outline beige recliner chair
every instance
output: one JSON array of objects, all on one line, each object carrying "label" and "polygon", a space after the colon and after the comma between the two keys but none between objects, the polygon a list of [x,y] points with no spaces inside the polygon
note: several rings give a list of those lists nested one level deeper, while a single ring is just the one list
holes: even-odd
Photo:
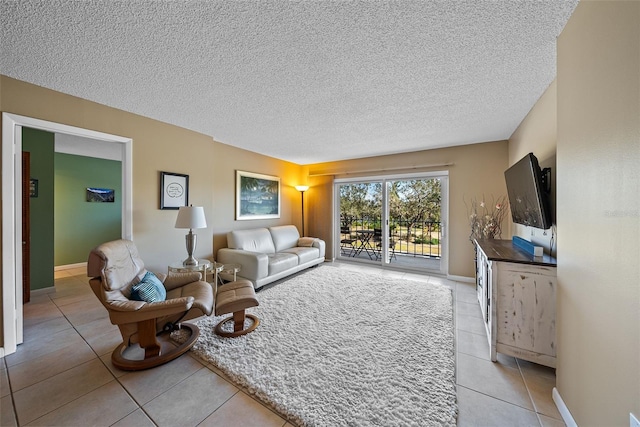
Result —
[{"label": "beige recliner chair", "polygon": [[[134,243],[128,240],[117,240],[102,244],[90,252],[87,270],[92,290],[108,311],[111,323],[119,327],[124,342],[112,352],[112,363],[118,368],[125,370],[147,369],[170,361],[183,354],[193,346],[199,335],[199,330],[196,325],[180,322],[213,313],[213,291],[210,284],[201,280],[201,273],[173,273],[167,275],[147,275],[147,271]],[[169,339],[170,332],[178,329],[184,329],[190,332],[188,339],[180,346]],[[150,302],[132,299],[132,293],[135,298],[158,300]],[[162,300],[154,292],[161,294],[166,293],[166,299]],[[157,287],[146,286],[150,282]]]}]

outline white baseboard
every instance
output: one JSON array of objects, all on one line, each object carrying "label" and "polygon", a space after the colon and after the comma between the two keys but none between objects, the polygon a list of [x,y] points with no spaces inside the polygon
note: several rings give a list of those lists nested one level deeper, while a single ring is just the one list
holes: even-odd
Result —
[{"label": "white baseboard", "polygon": [[55,286],[50,286],[50,287],[35,289],[33,289],[29,292],[33,295],[46,294],[55,292]]},{"label": "white baseboard", "polygon": [[578,426],[564,402],[559,393],[556,387],[554,387],[552,392],[552,396],[553,400],[557,407],[567,427],[578,427]]},{"label": "white baseboard", "polygon": [[471,277],[461,276],[451,275],[447,275],[447,279],[459,282],[471,283],[475,283],[475,278]]},{"label": "white baseboard", "polygon": [[4,358],[5,356],[5,352],[4,347],[0,347],[0,358]]},{"label": "white baseboard", "polygon": [[87,266],[87,262],[83,262],[83,263],[70,264],[66,265],[56,266],[54,267],[54,271],[60,271],[78,268],[82,268]]}]

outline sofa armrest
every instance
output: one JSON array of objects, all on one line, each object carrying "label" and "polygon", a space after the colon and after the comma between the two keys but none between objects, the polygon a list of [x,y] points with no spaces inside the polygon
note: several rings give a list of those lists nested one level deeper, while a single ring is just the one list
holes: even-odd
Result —
[{"label": "sofa armrest", "polygon": [[313,243],[313,247],[318,248],[320,253],[320,257],[323,258],[325,257],[326,247],[325,241],[321,239],[316,238],[314,242]]},{"label": "sofa armrest", "polygon": [[218,251],[217,258],[218,263],[236,263],[241,265],[241,276],[250,280],[257,280],[268,276],[268,257],[266,254],[262,253],[247,251],[239,249],[222,248]]},{"label": "sofa armrest", "polygon": [[297,246],[302,247],[313,247],[318,249],[320,253],[318,256],[324,258],[326,249],[324,241],[318,238],[310,237],[300,237],[298,240]]},{"label": "sofa armrest", "polygon": [[313,237],[301,237],[298,239],[297,246],[300,247],[312,247],[315,242],[317,239]]}]

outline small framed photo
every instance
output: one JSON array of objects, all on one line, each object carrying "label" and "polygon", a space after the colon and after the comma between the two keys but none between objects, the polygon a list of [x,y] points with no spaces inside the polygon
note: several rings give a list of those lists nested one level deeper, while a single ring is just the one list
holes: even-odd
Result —
[{"label": "small framed photo", "polygon": [[169,172],[160,172],[160,209],[177,210],[182,206],[188,206],[188,197],[189,177],[188,175]]},{"label": "small framed photo", "polygon": [[29,186],[29,196],[33,198],[37,198],[38,196],[38,179],[30,179]]},{"label": "small framed photo", "polygon": [[88,202],[109,203],[113,203],[115,200],[115,193],[114,189],[98,188],[86,188],[86,201]]},{"label": "small framed photo", "polygon": [[236,171],[236,220],[248,220],[263,219],[280,218],[280,178],[278,177],[248,172]]}]

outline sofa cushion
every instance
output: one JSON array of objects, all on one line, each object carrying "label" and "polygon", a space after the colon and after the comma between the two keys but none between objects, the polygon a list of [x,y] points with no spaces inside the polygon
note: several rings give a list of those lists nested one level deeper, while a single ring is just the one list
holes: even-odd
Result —
[{"label": "sofa cushion", "polygon": [[293,248],[284,250],[282,253],[288,253],[296,255],[298,258],[298,264],[302,264],[316,259],[320,256],[320,252],[318,248],[310,247],[295,247]]},{"label": "sofa cushion", "polygon": [[300,237],[298,241],[297,246],[304,247],[312,247],[314,244],[318,239],[317,238],[309,237]]},{"label": "sofa cushion", "polygon": [[228,247],[234,249],[240,249],[248,251],[270,254],[276,252],[271,235],[268,229],[264,228],[259,229],[237,230],[229,232],[227,235],[227,239]]},{"label": "sofa cushion", "polygon": [[286,253],[282,252],[282,253],[269,254],[269,267],[268,271],[270,276],[281,272],[294,267],[298,266],[298,257],[294,254]]},{"label": "sofa cushion", "polygon": [[269,228],[275,247],[275,252],[280,252],[286,249],[292,248],[297,246],[300,236],[296,227],[292,225],[287,225],[283,226],[278,226]]}]

